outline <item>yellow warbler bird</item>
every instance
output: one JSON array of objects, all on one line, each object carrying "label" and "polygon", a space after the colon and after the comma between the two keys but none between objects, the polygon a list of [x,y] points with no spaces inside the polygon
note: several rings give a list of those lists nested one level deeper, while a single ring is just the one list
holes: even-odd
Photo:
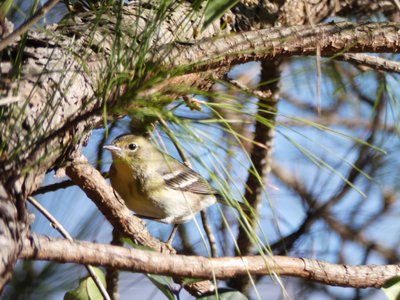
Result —
[{"label": "yellow warbler bird", "polygon": [[113,161],[110,171],[110,178],[112,186],[124,200],[128,208],[132,210],[140,216],[156,220],[160,222],[171,224],[180,224],[193,218],[196,213],[215,203],[220,197],[219,193],[211,187],[203,177],[171,156],[162,152],[145,137],[132,135],[124,135],[115,139],[111,145],[103,146],[112,153]]}]

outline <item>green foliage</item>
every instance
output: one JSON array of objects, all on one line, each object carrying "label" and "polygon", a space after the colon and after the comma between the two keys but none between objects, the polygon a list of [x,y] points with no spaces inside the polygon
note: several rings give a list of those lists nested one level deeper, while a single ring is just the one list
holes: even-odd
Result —
[{"label": "green foliage", "polygon": [[4,19],[8,13],[13,3],[13,0],[5,0],[0,6],[0,21],[4,20]]},{"label": "green foliage", "polygon": [[197,278],[193,278],[185,277],[187,278],[183,278],[182,281],[182,285],[185,286],[191,284],[193,284],[199,282],[204,281],[204,279]]},{"label": "green foliage", "polygon": [[[66,293],[63,300],[92,300],[103,299],[101,293],[95,283],[93,279],[89,276],[88,276],[80,280],[79,286],[75,289]],[[95,272],[104,286],[106,286],[105,276],[103,272],[97,268],[93,268]]]},{"label": "green foliage", "polygon": [[393,277],[386,282],[382,289],[385,294],[389,300],[400,300],[400,277]]},{"label": "green foliage", "polygon": [[172,300],[176,299],[175,298],[173,290],[173,281],[171,277],[150,274],[146,274],[147,277],[168,299]]},{"label": "green foliage", "polygon": [[[173,288],[173,281],[171,277],[167,276],[158,275],[150,274],[145,274],[148,279],[169,299],[174,300],[175,298]],[[155,250],[149,247],[141,245],[135,244],[131,239],[127,238],[123,238],[122,240],[126,243],[132,246],[133,248],[141,250],[153,251],[154,252]]]},{"label": "green foliage", "polygon": [[154,249],[144,245],[140,245],[135,243],[129,238],[123,237],[122,240],[125,244],[126,243],[131,246],[135,249],[147,251],[151,251],[156,252]]},{"label": "green foliage", "polygon": [[227,0],[209,0],[205,9],[205,20],[203,25],[203,29],[204,29],[214,22],[216,20],[222,16],[226,11],[235,5],[240,1],[238,0],[233,0],[235,1]]}]

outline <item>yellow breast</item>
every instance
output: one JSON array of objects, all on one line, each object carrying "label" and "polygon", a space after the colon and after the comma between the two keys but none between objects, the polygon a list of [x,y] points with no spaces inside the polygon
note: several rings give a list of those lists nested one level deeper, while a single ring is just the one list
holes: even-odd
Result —
[{"label": "yellow breast", "polygon": [[[110,170],[110,180],[113,187],[122,198],[129,209],[142,216],[158,219],[166,218],[165,213],[159,205],[149,194],[157,193],[156,192],[155,187],[150,187],[146,186],[146,178],[140,178],[140,175],[133,173],[129,166],[123,163],[117,164],[119,165],[113,164]],[[150,188],[154,189],[153,193],[150,189]]]}]

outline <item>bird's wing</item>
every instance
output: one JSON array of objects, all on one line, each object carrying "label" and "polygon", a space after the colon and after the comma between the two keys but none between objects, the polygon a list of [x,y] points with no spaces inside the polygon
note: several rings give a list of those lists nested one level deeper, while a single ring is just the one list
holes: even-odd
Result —
[{"label": "bird's wing", "polygon": [[211,187],[203,177],[188,167],[182,164],[178,161],[171,157],[168,157],[168,167],[160,172],[166,184],[169,188],[182,191],[186,191],[199,194],[212,194],[216,195],[219,193]]},{"label": "bird's wing", "polygon": [[[165,167],[159,171],[166,184],[166,186],[172,189],[183,191],[186,191],[198,194],[210,195],[214,195],[219,203],[236,208],[240,206],[243,211],[247,214],[250,214],[249,206],[241,202],[235,201],[228,201],[216,190],[212,188],[209,184],[202,176],[180,162],[174,158],[168,155],[166,156],[167,164],[162,164]],[[166,165],[168,165],[167,169]]]}]

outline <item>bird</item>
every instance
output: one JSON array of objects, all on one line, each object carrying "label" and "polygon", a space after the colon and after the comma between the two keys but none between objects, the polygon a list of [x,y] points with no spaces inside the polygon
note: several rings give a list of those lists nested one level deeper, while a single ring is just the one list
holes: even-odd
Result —
[{"label": "bird", "polygon": [[[218,201],[227,205],[227,203],[218,191],[210,186],[208,182],[198,173],[171,156],[163,152],[146,137],[132,134],[124,134],[114,139],[110,145],[102,146],[111,152],[113,161],[109,172],[109,176],[112,186],[122,198],[129,209],[135,212],[138,216],[164,223],[175,225],[167,243],[170,243],[176,231],[177,225],[189,221],[200,211],[214,204]],[[242,209],[248,209],[241,202]]]}]

